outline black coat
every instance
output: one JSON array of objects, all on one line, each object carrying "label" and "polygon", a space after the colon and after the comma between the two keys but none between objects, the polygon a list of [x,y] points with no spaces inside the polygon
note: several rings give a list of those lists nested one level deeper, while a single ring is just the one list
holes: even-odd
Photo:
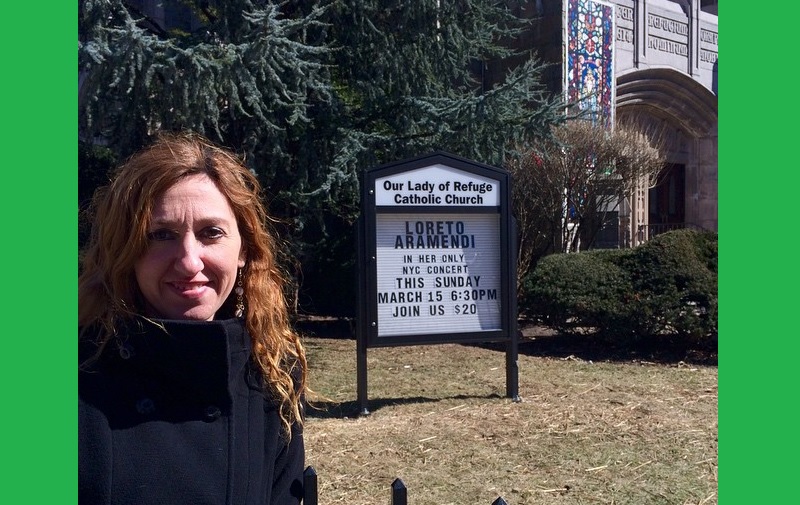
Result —
[{"label": "black coat", "polygon": [[[208,322],[162,321],[166,332],[153,323],[143,320],[121,338],[122,344],[111,342],[100,359],[83,366],[79,372],[79,501],[80,505],[101,504],[180,504],[283,505],[299,503],[302,496],[302,474],[304,467],[304,447],[301,429],[295,425],[290,444],[282,432],[276,405],[262,392],[260,377],[250,359],[251,339],[238,319]],[[94,351],[93,345],[83,342],[79,356],[82,364]]]}]

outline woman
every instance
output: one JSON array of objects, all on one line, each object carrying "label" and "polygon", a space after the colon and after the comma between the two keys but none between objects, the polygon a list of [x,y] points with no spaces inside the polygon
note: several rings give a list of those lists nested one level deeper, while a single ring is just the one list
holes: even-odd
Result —
[{"label": "woman", "polygon": [[304,460],[302,401],[305,390],[305,353],[298,336],[290,327],[281,271],[276,263],[276,244],[265,226],[268,219],[255,177],[235,156],[194,134],[165,135],[129,159],[116,173],[110,185],[95,194],[92,238],[84,256],[79,284],[79,501],[83,504],[105,503],[126,504],[169,503],[214,504],[289,504],[301,501]]}]

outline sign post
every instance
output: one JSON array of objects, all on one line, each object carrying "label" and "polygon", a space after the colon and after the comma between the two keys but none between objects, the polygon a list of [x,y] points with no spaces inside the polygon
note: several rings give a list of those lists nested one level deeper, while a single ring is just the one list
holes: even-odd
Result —
[{"label": "sign post", "polygon": [[358,398],[362,413],[368,413],[366,355],[369,347],[465,342],[507,341],[507,395],[518,402],[515,224],[510,212],[510,175],[507,171],[440,152],[368,169],[362,177],[362,210],[359,222],[359,286],[357,371],[358,375]]}]

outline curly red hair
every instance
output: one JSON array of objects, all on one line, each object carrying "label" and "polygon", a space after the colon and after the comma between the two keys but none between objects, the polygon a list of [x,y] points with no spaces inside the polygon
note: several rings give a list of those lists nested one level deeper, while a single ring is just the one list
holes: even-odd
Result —
[{"label": "curly red hair", "polygon": [[[243,286],[246,294],[245,323],[252,339],[253,354],[269,389],[280,402],[280,412],[285,431],[290,437],[292,423],[302,423],[302,397],[306,390],[306,357],[300,338],[290,324],[288,305],[285,295],[286,277],[277,262],[277,241],[268,227],[272,221],[265,209],[258,180],[238,157],[197,134],[160,134],[154,143],[138,152],[117,169],[109,185],[97,191],[92,202],[93,225],[91,238],[83,256],[78,286],[78,327],[101,327],[99,342],[102,349],[114,336],[119,321],[144,313],[144,301],[135,278],[134,265],[147,249],[146,235],[155,199],[180,180],[190,175],[203,174],[211,178],[228,200],[236,217],[247,262],[242,271]],[[234,301],[230,296],[218,313],[216,318],[233,317]]]}]

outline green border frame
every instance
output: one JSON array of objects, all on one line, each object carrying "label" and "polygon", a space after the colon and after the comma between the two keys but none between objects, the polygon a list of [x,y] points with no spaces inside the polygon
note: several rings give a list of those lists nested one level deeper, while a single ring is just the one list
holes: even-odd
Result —
[{"label": "green border frame", "polygon": [[3,148],[2,216],[6,217],[3,253],[3,277],[7,310],[0,370],[7,413],[2,440],[6,460],[2,494],[3,503],[77,503],[77,374],[74,366],[77,356],[75,332],[77,323],[77,215],[76,211],[77,181],[77,96],[76,5],[68,2],[50,2],[39,7],[13,2],[4,7],[5,25],[0,36],[4,47],[2,90],[5,128],[0,136]]},{"label": "green border frame", "polygon": [[752,9],[730,3],[722,6],[721,38],[724,49],[720,74],[719,168],[720,278],[719,491],[720,503],[777,503],[796,494],[793,484],[796,474],[794,459],[798,447],[797,438],[793,433],[793,406],[798,333],[789,320],[796,309],[797,259],[795,244],[797,207],[792,192],[797,186],[798,161],[788,152],[797,146],[795,121],[798,102],[791,84],[793,31],[780,20],[794,18],[788,2],[776,2]]}]

